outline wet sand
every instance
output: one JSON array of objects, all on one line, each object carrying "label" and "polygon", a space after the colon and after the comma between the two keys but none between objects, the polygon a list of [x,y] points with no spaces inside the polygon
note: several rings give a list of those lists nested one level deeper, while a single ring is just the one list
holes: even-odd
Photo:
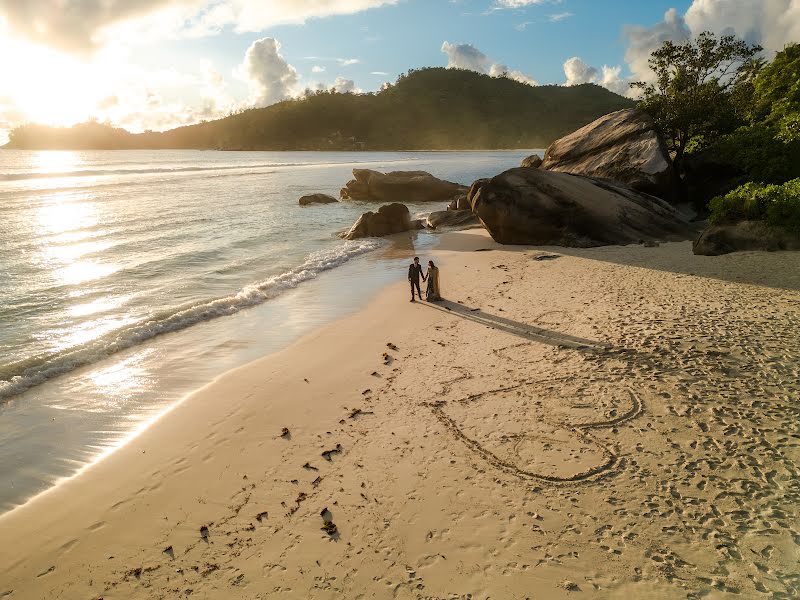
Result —
[{"label": "wet sand", "polygon": [[126,446],[82,474],[0,518],[0,598],[569,598],[788,598],[800,593],[800,537],[798,465],[800,458],[800,253],[743,253],[714,258],[692,256],[689,243],[580,250],[497,246],[481,231],[447,234],[437,254],[445,303],[408,303],[406,283],[390,286],[365,310],[321,329],[286,350],[225,374],[183,403]]}]

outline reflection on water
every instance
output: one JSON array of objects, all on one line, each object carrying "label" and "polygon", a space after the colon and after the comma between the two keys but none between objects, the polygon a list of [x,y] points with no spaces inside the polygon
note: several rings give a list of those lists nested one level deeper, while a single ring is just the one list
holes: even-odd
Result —
[{"label": "reflection on water", "polygon": [[56,351],[63,350],[86,344],[96,339],[105,334],[121,328],[134,322],[131,317],[106,317],[94,320],[82,322],[69,328],[48,330],[46,334],[51,341],[51,350]]},{"label": "reflection on water", "polygon": [[125,304],[132,296],[129,295],[114,297],[103,297],[90,302],[77,304],[70,306],[69,311],[70,315],[77,317],[81,317],[103,312],[107,312],[119,308]]},{"label": "reflection on water", "polygon": [[48,150],[36,152],[33,158],[33,162],[37,170],[41,173],[62,173],[77,169],[81,165],[83,161],[80,153],[73,151],[57,151]]},{"label": "reflection on water", "polygon": [[107,412],[113,409],[118,409],[128,403],[137,393],[147,388],[148,384],[153,383],[145,361],[155,352],[152,348],[148,348],[122,359],[107,367],[98,369],[91,373],[89,377],[99,397],[104,398],[102,403],[92,403],[88,410]]},{"label": "reflection on water", "polygon": [[82,261],[78,260],[70,263],[62,268],[56,270],[55,273],[59,280],[66,285],[76,285],[109,276],[115,272],[120,267],[110,264],[105,264],[98,261]]},{"label": "reflection on water", "polygon": [[61,233],[79,229],[90,228],[97,224],[97,206],[91,201],[91,193],[87,192],[76,193],[70,192],[51,193],[37,208],[36,214],[39,225],[39,235]]}]

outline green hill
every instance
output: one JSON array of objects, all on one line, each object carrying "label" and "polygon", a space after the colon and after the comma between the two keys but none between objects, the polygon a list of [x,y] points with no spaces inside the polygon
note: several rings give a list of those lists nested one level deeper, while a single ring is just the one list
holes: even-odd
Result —
[{"label": "green hill", "polygon": [[55,128],[26,124],[12,131],[8,148],[41,149],[168,149],[285,150],[341,150],[474,149],[542,147],[604,114],[632,106],[633,102],[596,85],[532,87],[504,77],[496,78],[470,71],[428,67],[401,75],[396,84],[376,93],[342,94],[328,91],[313,93],[301,99],[286,101],[264,108],[246,110],[221,119],[161,132],[134,134],[106,125],[87,123],[68,128]]}]

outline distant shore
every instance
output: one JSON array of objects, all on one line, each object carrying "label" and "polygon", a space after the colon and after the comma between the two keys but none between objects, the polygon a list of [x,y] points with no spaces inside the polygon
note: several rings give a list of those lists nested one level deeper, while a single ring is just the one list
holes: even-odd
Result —
[{"label": "distant shore", "polygon": [[742,253],[713,258],[692,256],[690,243],[581,249],[499,246],[479,229],[445,235],[432,257],[441,268],[443,304],[409,303],[406,282],[390,285],[365,310],[320,329],[285,350],[225,374],[176,407],[129,444],[75,478],[0,517],[0,598],[298,598],[460,598],[566,597],[673,598],[716,590],[754,598],[761,589],[794,594],[798,490],[792,483],[799,459],[785,442],[800,435],[794,399],[798,397],[800,265],[799,253]]}]

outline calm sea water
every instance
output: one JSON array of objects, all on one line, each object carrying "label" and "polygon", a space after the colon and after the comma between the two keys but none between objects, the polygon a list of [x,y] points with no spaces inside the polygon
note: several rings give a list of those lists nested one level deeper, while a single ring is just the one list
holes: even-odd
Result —
[{"label": "calm sea water", "polygon": [[[358,307],[388,280],[403,279],[407,256],[435,244],[435,235],[423,233],[410,236],[409,246],[389,248],[384,240],[341,241],[335,234],[351,225],[360,214],[377,206],[361,202],[300,208],[298,196],[319,191],[336,195],[356,167],[393,170],[422,169],[463,184],[516,165],[527,152],[449,153],[353,153],[149,151],[33,152],[0,150],[0,511],[6,510],[76,472],[131,437],[168,406],[225,371],[284,346],[307,331]],[[442,208],[429,205],[408,205],[412,213]]]}]

